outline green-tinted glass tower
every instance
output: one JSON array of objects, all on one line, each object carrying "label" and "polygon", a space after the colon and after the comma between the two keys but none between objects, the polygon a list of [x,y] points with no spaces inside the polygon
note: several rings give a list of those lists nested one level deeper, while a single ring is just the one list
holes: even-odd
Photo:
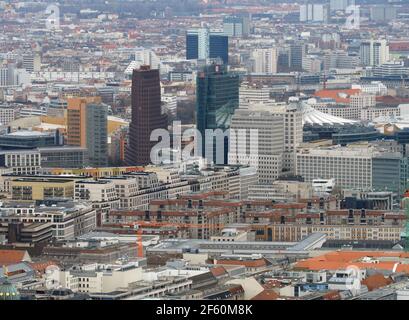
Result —
[{"label": "green-tinted glass tower", "polygon": [[220,129],[224,131],[229,129],[232,115],[239,104],[239,75],[227,71],[226,65],[211,64],[203,68],[197,75],[197,84],[196,93],[197,97],[196,104],[196,120],[197,128],[200,132],[202,136],[202,156],[209,155],[209,150],[213,149],[212,153],[209,160],[213,161],[217,164],[227,164],[228,136],[224,137],[224,155],[221,156],[216,154],[216,146],[217,142],[215,138],[210,139],[206,139],[206,129]]},{"label": "green-tinted glass tower", "polygon": [[91,103],[86,106],[86,134],[87,146],[89,157],[89,161],[91,166],[98,167],[104,167],[108,165],[107,157],[108,153],[107,136],[107,126],[108,106],[104,104],[95,104]]}]

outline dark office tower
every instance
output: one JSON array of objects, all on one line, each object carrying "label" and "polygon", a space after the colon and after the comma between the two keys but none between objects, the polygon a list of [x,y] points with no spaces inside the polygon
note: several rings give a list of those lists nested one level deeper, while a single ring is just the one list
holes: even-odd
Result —
[{"label": "dark office tower", "polygon": [[223,63],[228,64],[228,36],[222,32],[217,31],[213,31],[207,28],[200,28],[196,29],[188,30],[186,34],[186,60],[196,59],[200,59],[219,58],[223,60]]},{"label": "dark office tower", "polygon": [[198,46],[199,48],[198,40],[198,36],[197,32],[196,34],[191,32],[190,34],[189,31],[186,35],[186,58],[187,60],[198,59]]},{"label": "dark office tower", "polygon": [[150,141],[150,135],[153,130],[161,128],[167,129],[167,117],[161,111],[161,92],[160,85],[159,70],[153,70],[148,66],[141,66],[141,68],[133,70],[132,81],[132,116],[129,131],[129,143],[126,151],[125,162],[129,165],[138,165],[142,166],[151,163],[150,154],[152,148],[158,141]]},{"label": "dark office tower", "polygon": [[304,43],[300,42],[295,42],[290,44],[290,53],[289,51],[290,56],[289,58],[291,70],[296,71],[302,71],[302,60],[306,53],[306,46]]},{"label": "dark office tower", "polygon": [[[209,155],[209,150],[212,145],[212,141],[206,140],[206,129],[220,129],[224,131],[229,128],[232,115],[239,104],[239,75],[228,72],[225,65],[212,64],[205,67],[197,74],[197,86],[196,93],[197,97],[196,108],[196,120],[197,128],[200,132],[202,136],[202,156]],[[213,156],[209,160],[213,161],[217,164],[227,164],[228,137],[224,137],[224,154],[222,158],[215,153],[217,141],[213,137]]]},{"label": "dark office tower", "polygon": [[220,34],[210,34],[209,39],[209,58],[221,58],[223,62],[223,63],[227,64],[228,62],[228,36]]},{"label": "dark office tower", "polygon": [[290,55],[289,48],[279,48],[278,56],[277,61],[277,71],[278,73],[282,72],[284,73],[289,71],[289,63]]}]

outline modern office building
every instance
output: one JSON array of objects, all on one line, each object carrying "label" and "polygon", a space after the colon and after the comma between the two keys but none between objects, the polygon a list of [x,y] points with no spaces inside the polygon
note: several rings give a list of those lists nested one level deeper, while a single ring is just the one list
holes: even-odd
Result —
[{"label": "modern office building", "polygon": [[167,119],[166,115],[162,114],[161,107],[161,92],[159,74],[159,70],[150,68],[150,66],[143,66],[133,71],[132,82],[132,117],[129,129],[129,141],[125,155],[125,162],[129,165],[146,165],[151,163],[150,153],[152,148],[158,142],[150,141],[150,136],[153,130],[162,128],[167,129]]},{"label": "modern office building", "polygon": [[89,162],[91,166],[99,167],[107,165],[107,123],[108,107],[100,102],[101,101],[99,97],[89,97],[85,98],[68,98],[67,119],[67,144],[70,145],[84,147],[88,149]]},{"label": "modern office building", "polygon": [[36,149],[31,149],[29,150],[6,150],[0,151],[0,167],[10,168],[14,174],[30,174],[34,175],[37,174],[41,166],[41,159],[40,152]]},{"label": "modern office building", "polygon": [[397,8],[392,5],[374,5],[370,7],[370,19],[371,21],[382,22],[389,22],[397,18]]},{"label": "modern office building", "polygon": [[[257,169],[259,181],[260,184],[270,184],[281,175],[283,166],[284,140],[284,115],[275,113],[269,105],[253,105],[248,109],[236,109],[233,115],[230,128],[235,134],[234,138],[230,135],[229,154],[229,164],[242,164],[249,165]],[[256,135],[257,140],[251,141],[253,133]]]},{"label": "modern office building", "polygon": [[277,73],[278,55],[278,50],[275,48],[259,48],[261,49],[256,49],[252,52],[253,66],[253,72],[258,73]]},{"label": "modern office building", "polygon": [[102,225],[100,224],[106,221],[106,216],[109,211],[113,209],[118,209],[120,206],[120,201],[119,196],[116,191],[115,184],[113,181],[107,180],[81,180],[75,182],[74,200],[80,200],[91,201],[93,207],[96,211],[97,217],[97,225]]},{"label": "modern office building", "polygon": [[206,140],[206,129],[214,130],[219,129],[225,132],[230,126],[231,117],[239,104],[239,75],[229,72],[225,65],[212,64],[205,67],[198,73],[196,82],[197,88],[196,93],[197,97],[196,104],[196,125],[202,136],[202,155],[218,164],[227,163],[228,140],[228,136],[224,136],[224,155],[216,155],[217,140],[213,136]]},{"label": "modern office building", "polygon": [[359,89],[362,93],[366,94],[370,94],[379,96],[383,96],[387,95],[388,91],[388,89],[382,82],[378,81],[372,81],[374,82],[363,84],[352,84],[351,90],[352,89]]},{"label": "modern office building", "polygon": [[248,36],[250,32],[249,19],[248,17],[244,16],[228,16],[223,19],[223,30],[226,35],[230,37],[244,37]]},{"label": "modern office building", "polygon": [[353,108],[357,109],[360,111],[363,109],[368,108],[375,107],[376,103],[376,95],[358,93],[360,94],[355,94],[350,96],[350,107]]},{"label": "modern office building", "polygon": [[240,107],[244,107],[246,104],[246,106],[251,103],[261,103],[261,102],[265,103],[269,101],[270,99],[270,90],[272,89],[265,85],[253,84],[255,85],[248,83],[242,83],[239,89],[239,93]]},{"label": "modern office building", "polygon": [[304,57],[306,53],[306,46],[304,43],[300,42],[294,42],[290,44],[289,49],[289,65],[290,69],[297,71],[302,71],[302,62]]},{"label": "modern office building", "polygon": [[26,71],[31,73],[40,71],[41,67],[41,58],[39,54],[38,53],[34,53],[32,54],[24,54],[23,57],[23,67]]},{"label": "modern office building", "polygon": [[380,147],[374,143],[370,144],[366,142],[361,144],[349,145],[345,147],[337,146],[314,147],[310,148],[302,148],[297,151],[296,158],[296,173],[304,178],[308,183],[316,179],[334,179],[337,186],[343,188],[368,191],[391,191],[401,194],[406,190],[407,178],[407,159],[403,157],[400,152],[393,152]]},{"label": "modern office building", "polygon": [[318,4],[306,3],[308,4],[304,4],[300,5],[300,22],[311,22],[328,23],[330,16],[330,6],[327,4]]},{"label": "modern office building", "polygon": [[360,60],[357,54],[349,54],[348,52],[341,50],[329,50],[324,53],[323,60],[323,69],[328,70],[337,68],[342,69],[352,69],[356,68],[359,64]]},{"label": "modern office building", "polygon": [[89,165],[96,167],[102,167],[107,166],[108,161],[107,130],[107,126],[108,106],[103,104],[89,104],[86,109],[87,109],[86,127],[87,129],[87,146],[89,161]]},{"label": "modern office building", "polygon": [[38,148],[41,155],[41,164],[42,168],[81,168],[89,166],[88,149],[83,147],[77,146],[58,146],[56,147],[44,147]]},{"label": "modern office building", "polygon": [[186,36],[186,60],[199,59],[209,59],[220,58],[226,65],[228,62],[228,53],[229,49],[228,42],[228,37],[225,33],[221,31],[211,30],[207,28],[200,28],[198,29],[188,30]]},{"label": "modern office building", "polygon": [[0,149],[4,150],[15,149],[27,149],[41,147],[54,146],[58,146],[63,144],[63,138],[57,129],[55,132],[44,132],[36,131],[22,130],[5,134],[0,136]]},{"label": "modern office building", "polygon": [[321,72],[323,68],[323,59],[320,57],[316,55],[307,55],[303,57],[302,63],[302,67],[305,72],[316,74]]},{"label": "modern office building", "polygon": [[44,223],[52,225],[52,238],[58,241],[70,240],[95,230],[96,226],[96,210],[92,208],[91,204],[86,202],[74,202],[71,200],[65,199],[51,200],[46,201],[38,200],[39,205],[34,206],[32,201],[20,204],[14,201],[3,205],[0,211],[0,224],[15,222],[19,222],[35,224]]},{"label": "modern office building", "polygon": [[372,40],[362,41],[360,47],[360,53],[361,65],[366,66],[378,66],[383,64],[389,61],[389,47],[386,40]]},{"label": "modern office building", "polygon": [[[16,114],[16,112],[14,108],[5,106],[0,106],[0,125],[6,125],[10,122],[14,120],[15,120]],[[0,70],[1,72],[1,68]],[[0,82],[1,83],[1,79]],[[0,85],[1,87],[1,84]]]},{"label": "modern office building", "polygon": [[71,179],[51,179],[43,178],[45,179],[35,178],[18,178],[11,181],[10,185],[12,200],[25,201],[39,200],[43,200],[59,198],[64,198],[73,199],[74,195],[74,186],[75,182]]},{"label": "modern office building", "polygon": [[83,147],[87,147],[86,140],[86,106],[91,103],[98,103],[101,101],[100,98],[94,97],[85,97],[81,98],[72,98],[68,99],[67,106],[67,145],[74,145]]},{"label": "modern office building", "polygon": [[302,142],[303,138],[303,111],[297,106],[284,104],[280,105],[278,104],[275,109],[277,113],[284,115],[284,143],[283,166],[283,173],[294,174],[295,172],[295,154],[297,149]]},{"label": "modern office building", "polygon": [[355,4],[355,0],[330,0],[330,10],[333,11],[344,11],[348,8],[347,7]]},{"label": "modern office building", "polygon": [[401,76],[406,76],[406,78],[409,74],[409,67],[405,65],[403,61],[390,61],[377,66],[375,66],[372,71],[372,75],[376,77]]}]

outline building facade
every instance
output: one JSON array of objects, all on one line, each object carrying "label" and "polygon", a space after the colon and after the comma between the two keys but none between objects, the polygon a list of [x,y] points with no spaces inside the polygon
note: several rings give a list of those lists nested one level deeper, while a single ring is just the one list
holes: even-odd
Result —
[{"label": "building facade", "polygon": [[228,72],[226,66],[222,65],[213,64],[206,67],[198,73],[196,82],[197,86],[196,93],[196,125],[202,136],[202,155],[218,164],[222,163],[227,164],[228,138],[228,133],[221,142],[224,146],[223,151],[224,155],[216,154],[216,144],[220,142],[213,136],[206,138],[206,130],[209,129],[213,130],[220,129],[225,132],[230,126],[231,117],[239,104],[239,75]]},{"label": "building facade", "polygon": [[148,165],[151,161],[150,154],[155,142],[150,142],[150,136],[153,130],[158,129],[167,129],[167,117],[161,113],[161,94],[159,74],[159,70],[150,69],[150,66],[143,66],[139,69],[133,71],[132,80],[132,118],[129,129],[129,141],[125,155],[125,162],[129,165]]}]

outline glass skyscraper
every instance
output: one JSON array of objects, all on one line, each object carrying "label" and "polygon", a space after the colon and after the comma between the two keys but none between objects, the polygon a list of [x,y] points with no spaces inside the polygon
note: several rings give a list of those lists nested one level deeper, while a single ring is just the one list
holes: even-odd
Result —
[{"label": "glass skyscraper", "polygon": [[228,62],[228,50],[229,46],[228,41],[228,36],[222,32],[216,31],[212,31],[206,28],[202,28],[198,29],[188,30],[186,36],[186,60],[197,59],[220,58],[226,65]]},{"label": "glass skyscraper", "polygon": [[212,64],[203,68],[197,75],[197,86],[196,93],[197,97],[196,104],[196,120],[197,128],[200,132],[202,136],[202,156],[209,155],[209,148],[213,149],[213,154],[211,160],[218,164],[227,164],[228,136],[224,137],[224,154],[222,158],[216,156],[215,150],[216,148],[216,139],[213,138],[213,144],[206,138],[206,129],[220,129],[224,131],[229,129],[232,115],[239,104],[239,74],[229,73],[225,65]]}]

